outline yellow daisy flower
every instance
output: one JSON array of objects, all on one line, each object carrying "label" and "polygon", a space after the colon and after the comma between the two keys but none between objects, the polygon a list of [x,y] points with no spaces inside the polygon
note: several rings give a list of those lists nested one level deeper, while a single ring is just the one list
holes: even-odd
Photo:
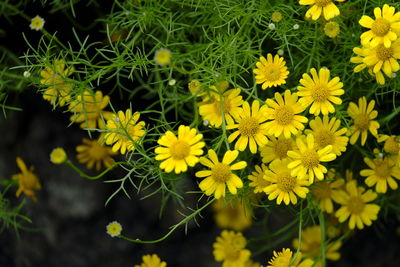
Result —
[{"label": "yellow daisy flower", "polygon": [[342,179],[339,179],[335,180],[329,180],[317,182],[312,184],[310,188],[312,194],[315,198],[318,203],[321,210],[322,211],[324,211],[328,213],[332,213],[333,211],[333,195],[337,194],[338,190],[342,188],[345,183],[346,182]]},{"label": "yellow daisy flower", "polygon": [[251,252],[245,248],[247,242],[245,237],[239,232],[229,231],[225,230],[221,232],[221,236],[218,236],[215,243],[213,245],[213,253],[215,260],[222,263],[222,267],[231,267],[235,266],[236,267],[243,266],[249,259]]},{"label": "yellow daisy flower", "polygon": [[160,168],[168,173],[174,170],[176,174],[187,171],[188,166],[193,167],[199,162],[199,158],[203,153],[202,149],[206,144],[201,141],[204,135],[197,133],[197,130],[188,126],[180,125],[178,129],[178,136],[168,130],[163,136],[159,138],[157,142],[160,146],[155,149],[156,156],[155,159],[161,161]]},{"label": "yellow daisy flower", "polygon": [[349,219],[349,228],[354,229],[356,225],[358,229],[363,229],[365,225],[370,226],[373,220],[376,220],[380,207],[375,204],[368,204],[377,198],[377,194],[371,190],[365,191],[364,187],[357,187],[357,180],[352,180],[346,183],[345,191],[341,191],[334,200],[343,206],[335,212],[335,216],[338,217],[339,222],[341,223]]},{"label": "yellow daisy flower", "polygon": [[30,26],[30,29],[38,31],[42,29],[43,29],[45,22],[45,20],[41,17],[38,15],[35,16],[35,17],[31,19],[31,22],[29,26]]},{"label": "yellow daisy flower", "polygon": [[234,164],[230,166],[231,163],[238,157],[239,153],[237,150],[231,151],[227,151],[224,156],[222,162],[219,162],[218,157],[213,149],[208,150],[208,155],[209,159],[202,157],[200,159],[200,163],[207,167],[211,170],[204,170],[196,172],[195,176],[200,178],[207,177],[199,183],[199,187],[205,194],[209,196],[213,194],[217,200],[222,196],[225,196],[226,185],[232,195],[237,193],[237,188],[242,188],[243,184],[242,180],[235,174],[231,171],[243,169],[248,165],[245,161],[241,161]]},{"label": "yellow daisy flower", "polygon": [[101,129],[105,129],[104,119],[107,120],[111,119],[113,113],[108,111],[102,111],[108,105],[110,100],[109,96],[103,96],[102,91],[96,91],[94,94],[87,90],[85,90],[82,95],[78,95],[75,100],[71,101],[69,108],[70,113],[71,112],[75,114],[70,117],[70,120],[73,122],[80,123],[80,128],[96,128],[97,126]]},{"label": "yellow daisy flower", "polygon": [[343,85],[339,77],[335,77],[330,81],[330,73],[329,69],[325,68],[321,68],[318,74],[315,68],[313,68],[310,70],[312,77],[306,73],[304,73],[300,82],[301,86],[296,87],[299,90],[298,95],[300,98],[299,103],[306,107],[311,106],[309,111],[311,114],[318,115],[321,113],[325,115],[329,113],[334,113],[335,109],[332,103],[339,105],[343,102],[338,96],[342,95],[344,94]]},{"label": "yellow daisy flower", "polygon": [[214,217],[216,224],[219,228],[227,229],[231,229],[237,231],[242,231],[246,229],[251,226],[252,222],[252,215],[251,211],[247,205],[239,200],[235,200],[230,203],[225,203],[224,199],[220,199],[214,202],[212,207],[214,211]]},{"label": "yellow daisy flower", "polygon": [[299,96],[295,93],[291,93],[289,89],[284,92],[284,99],[277,91],[275,94],[275,101],[271,99],[267,99],[266,104],[270,107],[266,109],[267,116],[270,121],[266,122],[265,127],[268,131],[268,134],[273,136],[278,137],[282,134],[287,138],[290,138],[291,134],[296,135],[300,129],[300,131],[304,129],[304,125],[308,120],[305,116],[298,115],[306,109],[297,101]]},{"label": "yellow daisy flower", "polygon": [[261,55],[260,61],[256,63],[256,69],[253,69],[253,73],[256,74],[255,78],[257,84],[262,84],[262,89],[264,90],[271,87],[276,87],[286,83],[286,78],[288,77],[289,71],[287,70],[286,63],[283,57],[279,57],[279,55],[272,56],[272,54],[268,54],[267,59]]},{"label": "yellow daisy flower", "polygon": [[[312,5],[312,6],[306,13],[306,18],[310,18],[313,20],[317,20],[322,14],[325,19],[325,20],[329,20],[339,15],[340,11],[337,7],[333,2],[333,0],[299,0],[299,4],[302,5]],[[335,0],[338,2],[342,2],[345,0]]]},{"label": "yellow daisy flower", "polygon": [[171,63],[172,56],[170,50],[165,48],[160,48],[162,49],[158,49],[155,53],[154,59],[156,63],[157,64],[161,66],[165,66]]},{"label": "yellow daisy flower", "polygon": [[[322,244],[321,239],[321,228],[318,224],[314,226],[308,227],[302,230],[301,237],[301,241],[299,245],[299,239],[297,238],[293,240],[293,247],[297,249],[300,245],[300,250],[303,255],[314,260],[315,266],[322,266],[321,261],[316,261],[317,258],[320,257],[320,252]],[[341,255],[338,251],[342,244],[341,240],[334,242],[325,242],[326,249],[325,254],[326,259],[335,261],[339,260]]]},{"label": "yellow daisy flower", "polygon": [[394,155],[399,155],[400,151],[400,138],[394,135],[389,136],[387,135],[380,135],[377,140],[379,142],[384,142],[384,146],[383,148],[385,152]]},{"label": "yellow daisy flower", "polygon": [[33,173],[34,169],[33,165],[28,169],[23,160],[19,157],[17,157],[16,160],[18,166],[21,171],[21,173],[16,174],[12,175],[12,179],[14,179],[18,180],[19,186],[16,192],[16,196],[18,197],[23,193],[30,198],[35,201],[37,200],[35,193],[35,191],[39,190],[41,189],[41,185],[38,178],[36,174]]},{"label": "yellow daisy flower", "polygon": [[389,48],[394,40],[395,41],[398,37],[396,31],[400,31],[400,12],[396,12],[395,8],[386,4],[385,4],[382,9],[377,6],[374,10],[375,20],[370,17],[364,14],[359,21],[359,24],[364,27],[370,29],[366,32],[365,32],[360,36],[361,42],[365,46],[368,42],[374,47],[382,43],[385,47]]},{"label": "yellow daisy flower", "polygon": [[140,138],[145,134],[145,130],[143,129],[145,125],[144,121],[138,121],[140,117],[140,113],[136,112],[132,115],[131,109],[127,109],[125,113],[122,111],[118,111],[118,113],[112,115],[112,119],[107,120],[106,128],[109,131],[105,134],[104,139],[107,145],[112,145],[112,151],[116,152],[120,149],[121,154],[125,154],[127,150],[128,151],[134,151],[136,143],[140,142]]},{"label": "yellow daisy flower", "polygon": [[367,107],[367,101],[365,97],[361,97],[358,101],[358,107],[355,103],[351,102],[350,103],[347,111],[349,115],[354,121],[352,125],[349,130],[348,135],[351,135],[350,140],[350,144],[355,144],[361,134],[361,146],[364,146],[368,135],[368,130],[373,136],[377,136],[377,130],[380,126],[378,122],[373,120],[378,116],[378,112],[374,110],[375,101],[373,100],[370,101]]},{"label": "yellow daisy flower", "polygon": [[254,187],[254,193],[260,193],[264,192],[264,189],[272,183],[270,182],[265,179],[264,178],[265,171],[269,170],[268,169],[266,165],[262,164],[261,167],[257,165],[255,165],[255,171],[253,171],[249,176],[248,174],[248,179],[252,182],[248,185],[251,187]]},{"label": "yellow daisy flower", "polygon": [[114,222],[110,222],[106,227],[106,231],[111,237],[115,237],[120,235],[122,231],[122,227],[120,223],[116,221],[112,221]]},{"label": "yellow daisy flower", "polygon": [[167,263],[161,260],[158,256],[159,255],[153,254],[152,255],[148,254],[150,255],[145,255],[142,257],[142,261],[143,261],[140,265],[136,265],[133,267],[166,267],[167,265]]},{"label": "yellow daisy flower", "polygon": [[112,157],[117,154],[109,147],[102,145],[99,140],[90,140],[85,138],[82,139],[83,145],[76,146],[77,158],[78,162],[82,164],[86,164],[86,169],[92,169],[95,165],[96,171],[99,171],[102,167],[103,164],[106,168],[111,166],[114,161]]},{"label": "yellow daisy flower", "polygon": [[243,111],[239,115],[239,117],[235,119],[238,123],[238,124],[229,125],[225,128],[230,129],[237,129],[236,131],[229,135],[228,140],[230,144],[240,135],[238,139],[235,144],[235,149],[240,151],[244,151],[248,145],[251,153],[255,154],[257,151],[257,146],[260,147],[266,145],[268,142],[267,136],[266,124],[262,122],[266,120],[265,114],[266,106],[264,105],[260,106],[260,101],[254,100],[250,110],[250,106],[248,102],[243,102]]},{"label": "yellow daisy flower", "polygon": [[260,148],[260,154],[262,158],[262,162],[264,163],[268,163],[276,159],[281,159],[281,160],[288,157],[286,153],[290,150],[295,150],[296,148],[295,141],[291,138],[286,138],[282,135],[277,138],[273,136],[268,136],[269,141],[265,146],[261,147]]},{"label": "yellow daisy flower", "polygon": [[310,259],[304,259],[302,262],[302,254],[299,252],[293,259],[293,253],[290,249],[286,248],[287,249],[283,248],[281,252],[276,252],[274,249],[272,259],[268,261],[268,263],[267,267],[312,267],[314,262]]},{"label": "yellow daisy flower", "polygon": [[307,179],[301,178],[297,178],[291,175],[288,165],[291,161],[289,159],[285,159],[281,160],[278,159],[269,164],[269,170],[265,171],[264,179],[272,183],[263,190],[268,195],[268,199],[271,200],[276,199],[277,204],[280,205],[283,200],[286,205],[293,204],[297,204],[297,199],[296,195],[301,198],[305,198],[309,190],[306,186],[310,185]]},{"label": "yellow daisy flower", "polygon": [[330,120],[328,116],[324,115],[323,118],[317,117],[309,123],[311,130],[305,130],[305,134],[313,134],[315,139],[316,149],[322,149],[328,145],[332,145],[332,152],[338,156],[340,156],[346,149],[348,142],[349,138],[346,136],[342,136],[347,132],[347,128],[343,128],[339,129],[341,121],[333,117]]},{"label": "yellow daisy flower", "polygon": [[50,65],[40,72],[40,74],[43,79],[40,80],[40,83],[48,87],[43,93],[43,98],[48,101],[54,106],[59,100],[59,106],[64,106],[66,102],[70,100],[70,94],[73,87],[73,81],[67,77],[73,73],[74,67],[69,67],[65,68],[65,64],[63,59],[56,59],[51,67]]},{"label": "yellow daisy flower", "polygon": [[324,31],[325,35],[331,38],[334,38],[338,36],[340,32],[340,27],[338,23],[334,22],[327,22],[324,27]]},{"label": "yellow daisy flower", "polygon": [[327,162],[332,161],[336,159],[336,155],[332,151],[332,145],[329,145],[323,148],[318,149],[315,143],[315,139],[312,134],[308,134],[306,138],[300,136],[296,138],[296,144],[299,150],[298,152],[294,151],[288,151],[288,156],[294,160],[288,164],[288,168],[292,169],[291,174],[300,178],[302,178],[308,175],[310,184],[314,183],[314,177],[316,177],[320,180],[324,179],[324,175],[327,171],[326,167],[320,164],[322,162]]},{"label": "yellow daisy flower", "polygon": [[[395,161],[394,161],[389,157],[381,157],[377,156],[374,160],[366,157],[365,156],[364,161],[370,169],[364,169],[360,171],[360,175],[366,177],[365,182],[366,186],[373,187],[375,184],[375,191],[378,193],[386,193],[387,189],[387,185],[394,190],[398,188],[398,185],[395,179],[400,180],[400,169],[397,165]],[[378,154],[379,152],[377,149],[373,151]]]},{"label": "yellow daisy flower", "polygon": [[210,125],[216,127],[220,127],[222,123],[222,119],[224,118],[227,125],[234,124],[234,118],[238,118],[242,110],[241,106],[243,101],[240,88],[236,88],[223,92],[221,96],[217,94],[213,97],[211,101],[207,101],[207,102],[199,106],[199,113],[203,119],[209,121]]}]

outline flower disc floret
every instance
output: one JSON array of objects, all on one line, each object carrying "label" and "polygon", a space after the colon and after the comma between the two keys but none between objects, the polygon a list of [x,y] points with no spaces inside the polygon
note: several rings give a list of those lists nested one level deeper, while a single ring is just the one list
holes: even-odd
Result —
[{"label": "flower disc floret", "polygon": [[269,142],[264,146],[260,148],[260,154],[262,158],[262,162],[264,163],[268,163],[276,159],[283,159],[288,157],[286,153],[290,150],[294,150],[295,148],[295,143],[293,139],[291,138],[285,138],[285,137],[281,135],[281,136],[277,138],[273,136],[268,136]]},{"label": "flower disc floret", "polygon": [[92,169],[94,166],[97,172],[102,168],[102,166],[106,167],[110,167],[114,161],[112,157],[117,154],[111,148],[103,145],[100,140],[90,140],[86,138],[82,139],[83,144],[76,147],[77,157],[78,162],[82,164],[86,164],[86,169]]}]

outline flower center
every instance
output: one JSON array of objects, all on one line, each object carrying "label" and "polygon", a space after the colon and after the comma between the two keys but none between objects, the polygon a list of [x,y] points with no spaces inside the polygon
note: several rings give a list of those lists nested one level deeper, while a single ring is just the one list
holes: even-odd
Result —
[{"label": "flower center", "polygon": [[318,144],[319,148],[323,148],[327,146],[328,145],[333,145],[334,141],[334,135],[331,131],[327,130],[320,130],[315,133],[316,143]]},{"label": "flower center", "polygon": [[354,124],[356,128],[362,131],[367,131],[369,128],[369,118],[368,114],[362,113],[357,116],[354,121]]},{"label": "flower center", "polygon": [[308,151],[304,152],[301,159],[302,165],[306,168],[310,169],[314,167],[317,167],[319,163],[319,157],[317,152],[313,151]]},{"label": "flower center", "polygon": [[275,81],[279,80],[281,76],[281,72],[279,66],[275,66],[274,64],[270,64],[269,66],[266,66],[263,72],[264,76],[267,81]]},{"label": "flower center", "polygon": [[275,144],[274,149],[275,154],[280,158],[278,159],[282,159],[287,157],[287,152],[290,150],[292,150],[292,143],[290,139],[278,139]]},{"label": "flower center", "polygon": [[178,140],[173,143],[170,148],[170,152],[173,158],[177,160],[181,160],[185,158],[189,155],[190,151],[190,146],[186,141]]},{"label": "flower center", "polygon": [[324,182],[323,183],[319,183],[312,185],[311,190],[315,197],[319,200],[325,199],[330,197],[331,193],[331,189],[329,184]]},{"label": "flower center", "polygon": [[328,5],[330,2],[331,4],[331,0],[315,0],[315,5],[316,5],[320,7],[324,7]]},{"label": "flower center", "polygon": [[322,102],[326,101],[329,96],[330,96],[329,91],[326,86],[322,85],[316,85],[313,89],[313,90],[311,95],[313,99],[317,102]]},{"label": "flower center", "polygon": [[95,141],[91,143],[91,145],[88,150],[88,154],[90,155],[90,158],[97,160],[105,158],[107,156],[107,152],[106,148],[96,141]]},{"label": "flower center", "polygon": [[393,56],[393,51],[391,47],[390,48],[386,48],[384,45],[380,44],[377,48],[376,50],[377,56],[379,59],[383,61],[388,60]]},{"label": "flower center", "polygon": [[282,172],[277,175],[277,185],[280,190],[285,192],[289,192],[293,190],[297,184],[297,180],[296,177],[292,177],[289,172]]},{"label": "flower center", "polygon": [[391,176],[391,167],[390,167],[388,162],[387,161],[379,160],[375,162],[377,163],[377,165],[375,169],[375,172],[377,176],[381,179],[387,180],[386,179]]},{"label": "flower center", "polygon": [[246,239],[244,237],[240,236],[236,236],[232,241],[232,245],[235,249],[239,249],[239,250],[244,248],[246,245]]},{"label": "flower center", "polygon": [[221,163],[216,163],[212,169],[212,176],[214,179],[216,181],[220,183],[225,183],[231,177],[232,173],[229,166],[227,164]]},{"label": "flower center", "polygon": [[315,241],[314,242],[308,243],[307,246],[307,256],[311,258],[315,258],[319,256],[320,254],[321,242]]},{"label": "flower center", "polygon": [[276,109],[275,112],[274,116],[277,123],[284,126],[290,124],[292,121],[294,116],[294,112],[293,111],[290,107],[286,106],[283,106]]},{"label": "flower center", "polygon": [[[224,113],[228,113],[230,112],[232,108],[231,101],[230,102],[229,98],[225,97],[224,99],[223,97],[223,111]],[[215,101],[213,105],[214,109],[214,112],[221,116],[222,110],[222,105],[220,101]]]},{"label": "flower center", "polygon": [[255,118],[251,117],[246,117],[241,120],[241,121],[238,128],[241,133],[241,135],[249,137],[251,137],[257,134],[259,128],[259,124],[257,120]]},{"label": "flower center", "polygon": [[363,200],[358,196],[354,196],[349,199],[347,207],[351,214],[359,214],[364,210],[365,204]]},{"label": "flower center", "polygon": [[373,23],[371,29],[374,34],[378,36],[384,36],[389,32],[390,28],[390,24],[386,19],[382,18],[377,18]]},{"label": "flower center", "polygon": [[396,138],[397,137],[389,137],[385,142],[384,146],[384,150],[388,153],[394,154],[398,154],[400,151],[400,147],[398,142]]}]

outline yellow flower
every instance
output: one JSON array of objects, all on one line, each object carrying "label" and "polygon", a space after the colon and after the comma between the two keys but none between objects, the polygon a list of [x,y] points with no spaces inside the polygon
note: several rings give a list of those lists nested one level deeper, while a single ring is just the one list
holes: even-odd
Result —
[{"label": "yellow flower", "polygon": [[67,159],[67,156],[65,150],[62,148],[56,148],[54,149],[53,149],[50,155],[50,161],[55,164],[60,164],[64,163]]},{"label": "yellow flower", "polygon": [[31,19],[30,28],[30,29],[38,31],[42,29],[43,29],[44,23],[45,25],[45,20],[43,18],[38,15],[35,16],[35,17]]},{"label": "yellow flower", "polygon": [[289,249],[285,248],[280,252],[276,252],[274,249],[272,259],[269,261],[267,267],[312,267],[314,262],[310,259],[306,259],[302,261],[301,262],[302,256],[300,252],[296,255],[295,255],[293,259],[293,252]]},{"label": "yellow flower", "polygon": [[383,44],[387,48],[391,47],[392,42],[398,38],[396,31],[400,31],[400,12],[395,12],[395,8],[386,4],[385,4],[382,9],[377,6],[374,10],[375,20],[370,17],[364,14],[359,21],[359,24],[364,27],[370,29],[366,32],[365,32],[360,36],[361,42],[364,46],[365,45],[370,42],[371,46],[375,47],[379,44]]},{"label": "yellow flower", "polygon": [[[224,118],[227,125],[234,124],[234,118],[237,118],[242,111],[241,106],[243,102],[241,94],[240,96],[241,89],[237,88],[223,92],[221,95],[216,94],[210,101],[199,106],[199,114],[202,116],[203,120],[208,120],[211,126],[220,127],[222,123],[222,119]],[[216,86],[211,86],[210,88],[215,87]]]},{"label": "yellow flower", "polygon": [[83,144],[76,147],[76,152],[78,152],[77,157],[79,163],[84,164],[86,163],[86,168],[91,169],[95,166],[97,172],[102,168],[102,164],[105,167],[110,167],[114,161],[111,156],[117,154],[110,148],[101,144],[98,140],[90,140],[85,138],[82,140]]},{"label": "yellow flower", "polygon": [[156,156],[155,160],[161,160],[160,168],[165,170],[168,173],[174,170],[177,174],[187,171],[188,166],[193,167],[199,162],[199,158],[203,153],[202,149],[205,145],[205,143],[201,141],[204,135],[197,133],[197,130],[188,126],[180,125],[178,129],[178,134],[177,138],[171,131],[167,131],[163,136],[159,138],[157,142],[160,146],[155,149]]},{"label": "yellow flower", "polygon": [[215,260],[222,263],[222,267],[239,267],[244,265],[249,259],[251,252],[245,248],[247,242],[245,237],[239,232],[229,231],[225,230],[221,232],[221,236],[218,236],[215,243],[213,245],[213,249],[214,247],[213,253]]},{"label": "yellow flower", "polygon": [[269,170],[268,169],[266,165],[262,164],[261,167],[257,165],[255,165],[255,171],[252,172],[248,177],[249,180],[252,181],[249,185],[250,187],[254,187],[254,193],[260,193],[264,192],[264,189],[272,183],[270,182],[265,179],[264,178],[265,171]]},{"label": "yellow flower", "polygon": [[318,202],[320,207],[321,211],[324,211],[328,213],[332,213],[333,211],[333,195],[337,194],[338,190],[342,188],[345,183],[343,179],[339,179],[335,180],[329,180],[313,183],[310,188],[312,194]]},{"label": "yellow flower", "polygon": [[115,237],[120,235],[122,230],[122,227],[120,223],[116,221],[112,221],[114,222],[110,222],[106,227],[106,231],[111,237]]},{"label": "yellow flower", "polygon": [[266,103],[270,108],[266,108],[266,113],[270,121],[267,122],[265,128],[268,129],[268,134],[277,137],[279,137],[282,133],[286,138],[290,138],[291,134],[295,135],[299,132],[297,131],[305,129],[303,123],[306,123],[308,120],[305,116],[298,115],[306,109],[297,101],[298,97],[296,93],[291,94],[290,90],[286,90],[284,93],[284,99],[277,91],[275,94],[276,103],[273,99],[267,99]]},{"label": "yellow flower", "polygon": [[377,136],[377,130],[380,126],[378,122],[373,120],[378,116],[378,112],[374,110],[375,101],[371,100],[367,107],[367,101],[365,97],[361,97],[358,101],[358,107],[355,103],[351,102],[350,103],[347,111],[350,117],[354,120],[353,124],[350,128],[348,135],[351,135],[350,140],[350,144],[355,144],[361,134],[361,144],[363,147],[367,139],[368,131],[374,136]]},{"label": "yellow flower", "polygon": [[[325,20],[329,20],[339,15],[340,11],[337,7],[333,2],[333,0],[300,0],[299,3],[301,5],[312,5],[312,6],[306,13],[306,18],[312,18],[312,20],[317,20],[322,14],[325,19]],[[345,1],[343,0],[337,0],[335,1],[340,2]]]},{"label": "yellow flower", "polygon": [[377,141],[380,142],[384,142],[384,146],[383,148],[385,152],[394,155],[399,155],[400,151],[400,141],[398,137],[394,135],[389,136],[387,135],[380,135]]},{"label": "yellow flower", "polygon": [[202,85],[200,81],[196,80],[193,80],[189,82],[188,87],[188,88],[192,95],[201,96],[202,92],[201,93],[202,87]]},{"label": "yellow flower", "polygon": [[371,190],[365,191],[364,187],[357,187],[357,180],[352,180],[346,183],[346,191],[342,191],[336,196],[335,201],[336,202],[342,205],[342,206],[335,214],[339,221],[341,223],[345,221],[350,217],[349,222],[349,228],[354,229],[356,225],[358,229],[363,229],[364,225],[370,226],[373,220],[376,220],[380,207],[375,204],[367,204],[376,199],[377,195]]},{"label": "yellow flower", "polygon": [[140,113],[136,112],[132,115],[131,109],[127,109],[125,113],[119,110],[117,114],[113,114],[111,119],[108,120],[106,127],[108,131],[105,135],[104,139],[107,145],[113,144],[112,149],[116,153],[119,149],[122,155],[127,151],[133,151],[137,143],[140,142],[140,138],[145,134],[145,130],[143,129],[145,125],[144,121],[138,121],[140,117]]},{"label": "yellow flower", "polygon": [[[364,169],[360,171],[360,175],[366,177],[365,182],[366,186],[373,187],[375,184],[375,191],[378,193],[386,193],[387,189],[387,185],[394,190],[398,188],[398,185],[395,179],[400,180],[400,169],[397,165],[395,161],[394,161],[388,157],[381,157],[377,156],[376,158],[371,160],[370,158],[364,158],[364,162],[367,164],[370,169]],[[377,149],[373,151],[378,154],[379,152]]]},{"label": "yellow flower", "polygon": [[340,27],[338,23],[334,22],[327,22],[324,27],[324,31],[325,35],[331,38],[334,38],[338,36],[340,32]]},{"label": "yellow flower", "polygon": [[205,194],[209,196],[213,194],[217,200],[222,196],[225,196],[226,185],[227,186],[231,194],[237,194],[237,188],[242,188],[243,184],[242,180],[235,174],[231,171],[242,169],[246,167],[247,163],[243,161],[238,162],[230,166],[231,163],[236,159],[239,154],[239,152],[235,150],[233,151],[227,151],[224,156],[222,162],[219,162],[218,157],[214,150],[208,150],[208,155],[209,159],[202,157],[200,159],[200,163],[207,167],[211,170],[204,170],[196,172],[195,176],[200,178],[207,177],[199,183],[199,187]]},{"label": "yellow flower", "polygon": [[[322,266],[322,263],[320,261],[316,261],[319,256],[320,258],[320,252],[322,244],[321,239],[321,226],[315,225],[302,230],[301,237],[301,244],[299,244],[299,239],[293,239],[293,247],[297,249],[300,245],[300,250],[302,254],[315,261],[315,266]],[[343,242],[337,241],[335,242],[326,242],[325,245],[326,249],[325,256],[327,259],[335,261],[340,259],[340,253],[338,252]]]},{"label": "yellow flower", "polygon": [[291,174],[301,178],[305,177],[308,173],[310,184],[314,183],[314,177],[316,177],[320,180],[324,179],[324,175],[327,171],[326,167],[320,164],[322,162],[327,162],[332,161],[336,159],[336,155],[332,151],[332,145],[329,145],[323,148],[318,149],[315,143],[315,139],[312,134],[308,134],[305,141],[301,136],[296,138],[296,143],[299,150],[298,152],[294,151],[288,151],[288,156],[294,160],[290,164],[289,162],[288,168],[292,169]]},{"label": "yellow flower", "polygon": [[21,171],[21,173],[16,174],[12,175],[12,179],[14,179],[18,180],[19,184],[19,188],[16,192],[16,196],[18,197],[23,193],[30,198],[35,201],[37,200],[35,193],[35,191],[39,190],[41,189],[41,185],[38,178],[36,174],[33,173],[34,167],[32,166],[28,169],[23,160],[19,157],[17,157],[16,160],[18,166]]},{"label": "yellow flower", "polygon": [[103,96],[102,91],[96,91],[94,94],[87,90],[85,90],[82,94],[77,96],[75,100],[71,101],[69,107],[69,111],[75,113],[70,118],[71,122],[81,123],[80,126],[82,128],[96,128],[97,126],[101,129],[105,129],[105,124],[103,119],[108,120],[112,118],[112,113],[107,111],[102,111],[109,103],[109,96]]},{"label": "yellow flower", "polygon": [[135,265],[134,267],[166,267],[167,265],[167,263],[161,260],[156,254],[151,254],[153,255],[144,255],[142,258],[143,263],[139,265]]},{"label": "yellow flower", "polygon": [[343,128],[339,129],[341,121],[333,117],[330,120],[328,116],[324,115],[322,119],[320,117],[316,117],[314,120],[310,121],[310,126],[311,130],[305,130],[305,134],[312,133],[315,139],[316,149],[322,149],[328,145],[332,145],[332,152],[338,156],[340,156],[346,149],[348,142],[349,138],[346,136],[342,136],[347,132],[347,128]]},{"label": "yellow flower", "polygon": [[302,178],[297,178],[291,175],[288,165],[291,161],[289,159],[285,159],[281,160],[277,159],[270,163],[269,168],[271,170],[266,170],[263,178],[272,183],[263,190],[268,196],[269,200],[277,199],[276,201],[279,206],[283,200],[286,205],[293,204],[297,204],[297,199],[296,195],[301,198],[305,198],[310,189],[304,187],[309,185],[309,183],[306,179]]},{"label": "yellow flower", "polygon": [[40,74],[43,79],[40,80],[40,83],[45,85],[49,87],[43,92],[43,98],[48,101],[54,106],[58,100],[60,106],[64,106],[66,101],[70,100],[70,95],[73,85],[73,81],[67,77],[73,73],[73,67],[65,68],[65,64],[63,59],[56,59],[53,64],[53,66],[49,66],[40,72]]},{"label": "yellow flower", "polygon": [[276,23],[277,23],[281,21],[283,17],[281,13],[279,12],[273,12],[271,16],[271,20]]},{"label": "yellow flower", "polygon": [[243,102],[243,111],[239,115],[239,117],[235,119],[238,123],[238,124],[229,125],[225,128],[230,129],[237,129],[236,131],[229,135],[228,140],[230,144],[240,135],[238,139],[235,144],[235,149],[240,151],[244,151],[248,145],[251,153],[255,154],[257,151],[257,146],[261,147],[268,143],[267,134],[267,130],[264,122],[266,118],[264,114],[267,107],[264,105],[260,107],[260,101],[254,100],[250,110],[250,106],[248,102]]},{"label": "yellow flower", "polygon": [[296,149],[295,143],[293,139],[291,138],[285,138],[282,134],[280,137],[276,138],[273,136],[268,136],[269,140],[269,141],[265,146],[261,147],[260,148],[260,154],[262,158],[262,162],[264,163],[268,163],[276,159],[281,159],[281,160],[288,157],[287,155],[287,151]]},{"label": "yellow flower", "polygon": [[169,50],[165,48],[158,49],[155,53],[154,59],[156,63],[157,64],[161,66],[165,66],[171,63],[171,60],[172,56],[170,50]]},{"label": "yellow flower", "polygon": [[330,73],[329,69],[325,68],[320,68],[319,75],[314,67],[310,70],[312,77],[306,73],[304,73],[300,82],[302,86],[298,86],[297,89],[299,90],[298,95],[300,98],[299,103],[306,107],[311,106],[309,111],[311,114],[318,115],[322,112],[322,114],[326,115],[329,113],[334,113],[335,109],[332,103],[339,105],[343,102],[338,96],[342,95],[344,94],[343,85],[339,77],[335,77],[330,81]]},{"label": "yellow flower", "polygon": [[272,56],[272,54],[268,54],[267,59],[261,55],[260,61],[256,63],[256,69],[253,69],[253,73],[256,74],[255,78],[257,84],[262,84],[262,89],[264,90],[271,87],[276,87],[286,83],[286,78],[288,77],[289,71],[287,70],[286,63],[283,57],[279,57],[279,55]]},{"label": "yellow flower", "polygon": [[239,200],[235,200],[230,203],[225,203],[224,199],[220,199],[213,203],[213,209],[215,212],[214,217],[216,224],[219,228],[227,229],[231,229],[237,231],[242,231],[246,229],[251,226],[252,222],[252,214],[248,206],[244,203]]}]

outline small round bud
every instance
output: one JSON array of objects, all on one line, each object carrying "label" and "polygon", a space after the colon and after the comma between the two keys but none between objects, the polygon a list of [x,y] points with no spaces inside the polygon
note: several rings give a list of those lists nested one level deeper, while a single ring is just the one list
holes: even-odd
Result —
[{"label": "small round bud", "polygon": [[64,163],[67,159],[67,155],[64,149],[62,148],[54,148],[50,155],[50,161],[55,164],[60,164]]}]

